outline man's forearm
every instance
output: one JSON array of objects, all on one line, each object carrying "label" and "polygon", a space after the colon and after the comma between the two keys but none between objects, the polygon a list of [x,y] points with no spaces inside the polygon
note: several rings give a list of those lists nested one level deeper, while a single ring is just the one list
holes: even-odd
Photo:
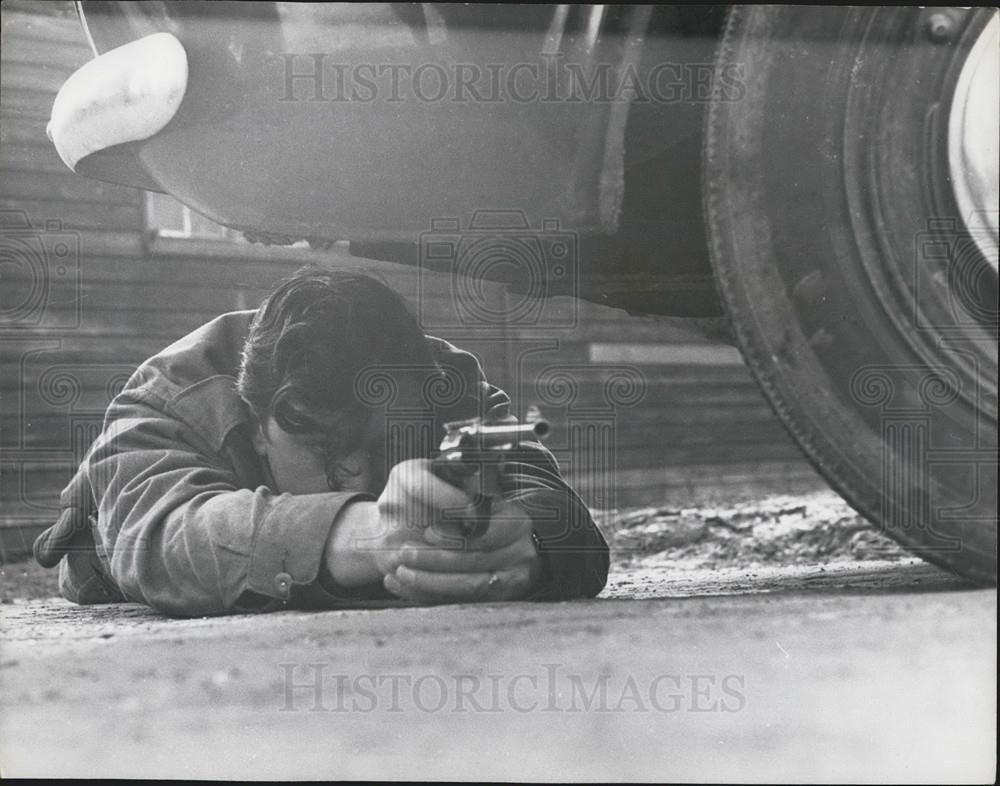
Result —
[{"label": "man's forearm", "polygon": [[343,506],[335,520],[333,529],[327,541],[324,556],[324,563],[327,573],[337,585],[346,588],[355,588],[381,582],[383,577],[374,560],[375,550],[382,541],[377,538],[379,522],[376,501],[357,501]]}]

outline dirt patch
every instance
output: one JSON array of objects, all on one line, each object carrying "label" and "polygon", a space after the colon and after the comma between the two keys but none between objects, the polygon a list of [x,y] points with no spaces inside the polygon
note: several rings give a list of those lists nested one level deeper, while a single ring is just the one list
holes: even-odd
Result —
[{"label": "dirt patch", "polygon": [[790,565],[873,560],[890,561],[912,558],[905,550],[859,515],[834,492],[818,492],[810,495],[777,496],[725,505],[691,507],[649,508],[596,512],[596,518],[611,544],[613,566],[618,568],[649,567],[667,562],[690,568],[736,568],[766,565]]}]

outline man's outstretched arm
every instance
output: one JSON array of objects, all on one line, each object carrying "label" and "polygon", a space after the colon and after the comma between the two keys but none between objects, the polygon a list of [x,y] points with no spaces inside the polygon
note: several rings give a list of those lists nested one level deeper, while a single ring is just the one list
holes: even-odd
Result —
[{"label": "man's outstretched arm", "polygon": [[371,499],[369,495],[333,492],[307,495],[275,494],[264,486],[243,489],[225,460],[192,428],[171,414],[169,405],[152,393],[132,393],[119,396],[109,409],[106,426],[87,459],[87,473],[98,504],[98,547],[106,554],[111,577],[129,600],[142,602],[167,613],[188,616],[276,608],[293,599],[295,592],[317,582],[326,544],[341,508],[356,500]]}]

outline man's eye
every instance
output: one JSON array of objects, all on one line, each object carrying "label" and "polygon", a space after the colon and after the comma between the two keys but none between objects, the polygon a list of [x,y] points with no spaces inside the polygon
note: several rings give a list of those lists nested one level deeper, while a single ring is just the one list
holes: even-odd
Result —
[{"label": "man's eye", "polygon": [[275,412],[275,419],[283,430],[290,433],[300,433],[306,431],[310,425],[310,421],[303,415],[291,407],[286,407],[281,408]]}]

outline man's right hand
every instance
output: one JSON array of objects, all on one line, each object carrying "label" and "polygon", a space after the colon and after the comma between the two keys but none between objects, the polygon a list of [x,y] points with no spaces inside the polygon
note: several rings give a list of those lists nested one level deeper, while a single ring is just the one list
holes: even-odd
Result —
[{"label": "man's right hand", "polygon": [[463,522],[475,515],[472,499],[466,492],[433,474],[431,461],[426,459],[414,459],[397,464],[390,473],[385,488],[376,504],[379,520],[378,544],[373,553],[373,560],[382,577],[394,572],[401,562],[401,553],[404,547],[413,546],[426,549],[433,539],[430,532],[459,531]]},{"label": "man's right hand", "polygon": [[326,568],[335,582],[343,587],[357,587],[377,582],[394,573],[401,563],[404,547],[443,548],[428,545],[427,529],[446,530],[457,529],[458,522],[475,514],[471,499],[468,494],[434,475],[428,459],[413,459],[393,466],[378,502],[354,502],[344,507],[339,514],[325,552]]},{"label": "man's right hand", "polygon": [[473,537],[464,534],[464,523],[477,515],[471,495],[434,475],[428,459],[415,459],[395,465],[377,502],[355,502],[342,509],[327,547],[326,564],[335,583],[348,588],[381,582],[385,588],[401,598],[429,603],[515,599],[524,595],[537,580],[541,571],[541,559],[534,544],[531,518],[516,505],[504,502],[497,504],[486,531]]}]

